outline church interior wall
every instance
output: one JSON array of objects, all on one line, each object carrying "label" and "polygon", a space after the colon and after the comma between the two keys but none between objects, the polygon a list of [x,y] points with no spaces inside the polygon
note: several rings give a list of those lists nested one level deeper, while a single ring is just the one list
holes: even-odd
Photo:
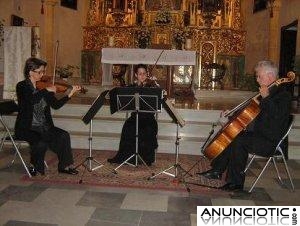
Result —
[{"label": "church interior wall", "polygon": [[300,1],[296,0],[290,0],[285,2],[282,4],[281,17],[280,26],[282,27],[288,25],[297,20],[298,20],[297,33],[296,55],[295,58],[295,69],[298,75],[299,73],[300,75]]},{"label": "church interior wall", "polygon": [[253,69],[257,61],[268,58],[268,51],[269,27],[268,18],[269,14],[268,14],[267,10],[260,11],[253,14],[253,1],[243,1],[242,8],[244,11],[243,16],[245,23],[246,36],[245,59],[245,74],[253,74]]},{"label": "church interior wall", "polygon": [[[245,22],[246,38],[245,61],[245,72],[250,74],[253,73],[253,68],[258,60],[267,59],[268,57],[268,44],[269,36],[270,11],[268,9],[253,13],[252,8],[252,1],[242,1],[243,18]],[[299,20],[300,16],[300,1],[294,0],[282,0],[281,3],[279,23],[280,28],[289,24],[296,20]],[[298,30],[296,52],[296,62],[300,63],[300,37],[299,32],[300,24],[298,21]],[[279,30],[278,37],[280,41],[280,29]]]},{"label": "church interior wall", "polygon": [[[294,0],[288,0],[290,1],[283,2],[281,11],[280,20],[280,26],[282,27],[287,25],[291,23],[296,20],[298,20],[298,34],[299,34],[300,29],[300,1]],[[300,55],[300,35],[298,35],[297,34],[297,52],[296,50],[297,55]]]},{"label": "church interior wall", "polygon": [[[74,10],[63,7],[61,7],[59,3],[55,6],[55,22],[54,29],[55,35],[54,40],[59,40],[60,42],[58,57],[58,65],[64,65],[68,64],[80,66],[81,56],[81,52],[83,44],[83,31],[82,26],[86,26],[86,18],[88,10],[89,1],[77,1],[77,10]],[[244,24],[246,32],[245,63],[245,73],[253,73],[253,67],[258,60],[264,59],[268,58],[269,20],[269,10],[264,10],[253,14],[252,9],[253,2],[242,0],[242,15],[244,19]],[[41,14],[41,1],[33,0],[0,0],[0,19],[5,19],[5,25],[10,25],[11,13],[24,18],[27,26],[40,26],[41,32],[41,42],[42,48],[41,57],[44,57],[43,48],[43,22],[44,15]],[[284,0],[282,3],[280,15],[280,26],[284,26],[299,18],[300,14],[300,2],[297,0]],[[300,58],[300,34],[297,37],[297,46],[296,50],[297,58]],[[298,31],[300,26],[298,22]]]},{"label": "church interior wall", "polygon": [[61,65],[66,65],[68,64],[73,65],[80,66],[82,45],[83,39],[83,31],[82,27],[85,23],[84,19],[86,14],[85,9],[85,1],[77,1],[77,10],[74,10],[63,7],[57,7],[57,11],[55,19],[56,28],[55,26],[56,35],[55,40],[59,40],[59,46],[58,63]]},{"label": "church interior wall", "polygon": [[[55,7],[54,30],[54,34],[53,41],[59,40],[59,47],[57,63],[59,65],[68,65],[66,64],[80,66],[82,45],[82,26],[85,25],[87,8],[87,1],[77,1],[77,10],[75,10],[60,6],[59,0]],[[40,26],[41,44],[41,58],[45,59],[45,55],[43,47],[43,43],[45,39],[44,34],[45,25],[44,24],[44,20],[45,14],[41,14],[41,1],[33,0],[0,0],[0,19],[4,19],[5,26],[10,26],[11,16],[13,14],[23,18],[25,23],[24,26]]]}]

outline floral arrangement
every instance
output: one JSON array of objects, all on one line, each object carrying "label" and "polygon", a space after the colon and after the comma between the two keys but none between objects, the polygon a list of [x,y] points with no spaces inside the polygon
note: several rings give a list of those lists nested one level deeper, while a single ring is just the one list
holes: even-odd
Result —
[{"label": "floral arrangement", "polygon": [[155,18],[155,22],[159,24],[167,24],[171,22],[171,13],[169,11],[163,10],[159,10],[161,11],[158,11]]},{"label": "floral arrangement", "polygon": [[173,35],[173,41],[179,49],[180,47],[181,49],[181,45],[185,42],[186,39],[191,37],[191,35],[190,31],[186,30],[175,29]]},{"label": "floral arrangement", "polygon": [[173,34],[173,39],[175,43],[184,43],[186,37],[185,32],[184,30],[178,30],[180,29],[176,30]]},{"label": "floral arrangement", "polygon": [[69,65],[65,65],[67,66],[57,66],[56,69],[56,74],[57,74],[62,78],[67,78],[73,75],[74,71],[80,68],[77,66]]},{"label": "floral arrangement", "polygon": [[151,35],[150,31],[144,28],[140,29],[142,30],[137,30],[135,34],[136,38],[136,43],[139,48],[148,48],[146,47],[150,46],[151,42]]}]

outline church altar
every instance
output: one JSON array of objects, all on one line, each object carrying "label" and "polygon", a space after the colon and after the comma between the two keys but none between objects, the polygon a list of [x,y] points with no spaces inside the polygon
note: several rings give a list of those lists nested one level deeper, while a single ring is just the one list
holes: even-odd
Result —
[{"label": "church altar", "polygon": [[[122,64],[131,65],[130,78],[131,82],[133,79],[133,65],[142,64],[152,65],[175,66],[175,65],[180,66],[185,65],[196,66],[196,51],[176,50],[154,49],[125,48],[102,48],[102,57],[101,59],[103,76],[102,77],[102,85],[113,85],[112,68],[114,64]],[[167,78],[168,84],[172,84],[170,81],[172,77],[171,70],[168,70],[169,74],[165,75]],[[169,94],[170,92],[170,86],[166,87],[166,88]]]},{"label": "church altar", "polygon": [[157,65],[196,65],[196,51],[178,50],[151,49],[127,48],[102,48],[102,57],[101,62],[105,64],[138,64],[140,63],[152,65],[156,64]]},{"label": "church altar", "polygon": [[[154,64],[160,52],[155,50],[159,46],[163,45],[165,50],[157,65],[172,65],[178,77],[174,81],[177,87],[190,85],[191,80],[189,77],[193,76],[193,85],[197,88],[209,88],[210,81],[216,72],[206,68],[209,64],[217,63],[226,67],[226,73],[224,77],[224,87],[230,89],[235,87],[239,76],[244,74],[244,56],[246,43],[244,26],[241,16],[241,0],[225,0],[219,1],[201,0],[195,1],[179,0],[91,0],[87,21],[87,25],[83,27],[82,76],[84,82],[98,81],[100,86],[111,84],[113,77],[108,78],[110,72],[102,66],[108,56],[103,56],[103,49],[113,47],[118,60],[114,62],[118,64],[122,63],[131,65],[135,64],[137,59],[146,64]],[[177,59],[171,63],[171,58],[165,62],[164,54],[173,54],[172,50],[181,52],[192,51],[196,61],[189,65],[195,65],[193,71],[189,68],[180,68],[173,65],[177,65],[179,61],[186,61],[186,59]],[[120,49],[124,49],[124,55],[117,53]],[[169,74],[166,68],[161,74]],[[113,65],[114,54],[109,63]],[[181,75],[182,70],[185,74],[189,75]],[[139,56],[139,48],[142,52]],[[127,51],[133,49],[135,52]]]}]

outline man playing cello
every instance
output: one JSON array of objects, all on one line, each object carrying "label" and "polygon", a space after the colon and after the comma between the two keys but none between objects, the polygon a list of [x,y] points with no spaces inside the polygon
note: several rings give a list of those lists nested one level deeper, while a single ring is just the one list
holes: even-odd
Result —
[{"label": "man playing cello", "polygon": [[256,118],[247,126],[246,130],[243,131],[224,149],[225,150],[212,160],[211,165],[211,169],[208,171],[197,173],[209,179],[221,179],[222,175],[227,168],[226,182],[228,182],[220,189],[228,191],[243,190],[245,178],[244,170],[246,166],[249,152],[262,156],[267,156],[271,155],[288,127],[291,104],[291,94],[282,86],[278,86],[271,89],[269,86],[277,80],[278,68],[270,61],[259,61],[255,68],[256,79],[260,87],[259,88],[260,99],[258,104],[260,111]]}]

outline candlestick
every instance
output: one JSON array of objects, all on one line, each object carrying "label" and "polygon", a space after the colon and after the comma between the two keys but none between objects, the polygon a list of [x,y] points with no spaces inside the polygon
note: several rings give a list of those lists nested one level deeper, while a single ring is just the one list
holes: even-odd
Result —
[{"label": "candlestick", "polygon": [[186,38],[185,49],[187,49],[188,50],[192,48],[192,40],[188,38],[187,40]]},{"label": "candlestick", "polygon": [[108,39],[108,45],[111,47],[115,46],[114,45],[114,37],[113,36],[109,36]]}]

